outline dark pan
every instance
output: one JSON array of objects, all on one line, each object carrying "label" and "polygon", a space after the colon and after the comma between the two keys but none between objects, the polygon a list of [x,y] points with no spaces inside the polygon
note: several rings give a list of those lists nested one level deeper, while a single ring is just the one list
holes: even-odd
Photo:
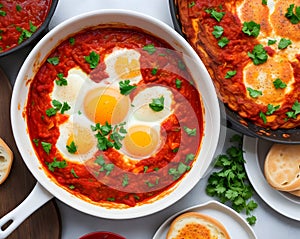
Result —
[{"label": "dark pan", "polygon": [[[250,121],[242,118],[235,112],[230,109],[227,105],[224,105],[224,116],[227,127],[237,131],[248,136],[256,137],[277,143],[298,144],[300,143],[300,129],[298,128],[290,129],[286,129],[272,130],[261,127],[254,124]],[[182,28],[178,10],[177,1],[175,0],[169,0],[169,7],[172,20],[175,30],[184,37],[186,38],[185,34],[182,32]],[[224,104],[221,102],[220,100],[220,104]]]},{"label": "dark pan", "polygon": [[48,14],[43,23],[37,30],[38,31],[34,32],[30,38],[23,42],[19,45],[10,49],[10,50],[3,52],[0,53],[0,58],[11,54],[25,48],[25,47],[29,46],[33,47],[41,38],[43,35],[47,33],[49,29],[48,29],[50,21],[51,20],[57,6],[59,0],[52,0],[52,1]]}]

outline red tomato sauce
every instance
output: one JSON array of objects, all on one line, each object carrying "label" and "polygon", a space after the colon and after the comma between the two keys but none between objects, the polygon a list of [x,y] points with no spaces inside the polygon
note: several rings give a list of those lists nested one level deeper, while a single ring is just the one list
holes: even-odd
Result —
[{"label": "red tomato sauce", "polygon": [[[181,179],[192,167],[199,151],[203,135],[203,108],[198,91],[194,86],[194,82],[179,53],[173,51],[170,45],[160,39],[145,33],[137,29],[114,28],[89,29],[76,34],[63,42],[49,54],[48,58],[59,57],[59,64],[53,65],[46,61],[42,64],[34,78],[31,82],[26,110],[26,114],[30,136],[39,159],[45,167],[45,171],[53,178],[56,183],[78,197],[94,203],[110,203],[114,205],[133,206],[144,203],[165,193]],[[100,82],[108,76],[105,70],[104,56],[112,52],[115,47],[131,49],[136,49],[141,54],[140,61],[142,79],[137,85],[137,90],[129,96],[133,99],[139,91],[149,86],[158,85],[166,87],[174,94],[173,112],[161,125],[162,136],[165,143],[155,155],[138,161],[132,160],[131,164],[125,163],[123,154],[114,148],[110,148],[104,151],[98,150],[94,157],[84,163],[75,163],[64,158],[57,149],[55,145],[60,134],[58,126],[70,118],[64,114],[58,114],[50,117],[45,114],[46,110],[51,106],[51,95],[58,73],[63,73],[65,77],[71,68],[79,66],[94,82]],[[89,65],[84,59],[92,50],[100,54],[100,61],[96,69],[92,70]],[[66,160],[66,165],[62,168],[57,167],[51,172],[48,167],[54,158],[58,161]],[[96,158],[101,155],[106,164],[113,164],[114,168],[108,174],[103,165],[97,164]],[[150,55],[143,47],[152,43],[156,51]],[[40,142],[46,142],[52,145],[50,152],[46,152]],[[195,130],[195,134],[188,132],[186,128]],[[154,67],[158,70],[156,74],[152,71]],[[180,87],[175,84],[181,82]]]},{"label": "red tomato sauce", "polygon": [[0,1],[0,52],[4,52],[8,50],[17,46],[28,39],[43,23],[46,18],[52,2],[52,0],[37,0],[33,1],[16,0],[13,1],[9,0]]}]

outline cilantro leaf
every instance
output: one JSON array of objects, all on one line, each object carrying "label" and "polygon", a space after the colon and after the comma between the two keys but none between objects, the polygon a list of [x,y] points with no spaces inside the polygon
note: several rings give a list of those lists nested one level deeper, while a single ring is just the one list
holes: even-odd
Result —
[{"label": "cilantro leaf", "polygon": [[257,97],[262,95],[262,91],[251,89],[253,88],[247,87],[247,91],[248,91],[250,96],[253,98],[257,98]]},{"label": "cilantro leaf", "polygon": [[224,31],[223,27],[219,26],[214,26],[214,29],[212,33],[215,37],[216,38],[220,38],[222,35]]},{"label": "cilantro leaf", "polygon": [[292,111],[290,111],[286,113],[288,117],[289,118],[293,118],[295,119],[300,112],[300,102],[299,104],[298,100],[296,100],[293,105],[292,107]]},{"label": "cilantro leaf", "polygon": [[231,71],[227,71],[227,72],[225,76],[226,79],[230,78],[236,75],[237,71],[235,70]]},{"label": "cilantro leaf", "polygon": [[66,145],[66,147],[69,153],[74,154],[77,152],[77,146],[76,146],[74,141],[73,141],[69,144],[71,145]]},{"label": "cilantro leaf", "polygon": [[[289,21],[293,24],[296,24],[300,22],[300,6],[296,6],[296,8],[295,5],[296,4],[291,4],[287,9],[287,11],[285,15],[286,18],[290,20]],[[295,6],[295,14],[294,12],[294,8]]]},{"label": "cilantro leaf", "polygon": [[183,127],[185,132],[190,136],[196,136],[196,128],[192,129],[187,127],[188,126],[185,126]]},{"label": "cilantro leaf", "polygon": [[128,95],[135,89],[136,89],[137,86],[133,85],[130,85],[130,80],[126,80],[124,81],[120,81],[119,84],[120,93],[123,95]]},{"label": "cilantro leaf", "polygon": [[268,57],[268,55],[266,51],[263,46],[264,45],[258,44],[256,45],[255,45],[253,50],[252,52],[248,52],[248,56],[252,59],[254,64],[257,65],[261,64],[267,61]]},{"label": "cilantro leaf", "polygon": [[218,45],[222,48],[226,46],[229,42],[229,39],[227,37],[223,37],[218,41]]},{"label": "cilantro leaf", "polygon": [[45,152],[49,155],[50,151],[52,147],[52,144],[47,142],[41,142],[41,144]]},{"label": "cilantro leaf", "polygon": [[189,3],[188,6],[189,8],[193,8],[191,7],[195,6],[195,1],[193,1]]},{"label": "cilantro leaf", "polygon": [[266,115],[270,115],[274,113],[274,112],[280,108],[280,105],[275,106],[271,104],[268,104],[267,106],[267,110]]},{"label": "cilantro leaf", "polygon": [[65,168],[67,166],[67,162],[65,160],[61,161],[57,161],[57,159],[55,158],[53,158],[53,162],[49,163],[47,163],[48,169],[52,172],[54,172],[55,168]]},{"label": "cilantro leaf", "polygon": [[262,4],[265,5],[267,5],[267,0],[262,0]]},{"label": "cilantro leaf", "polygon": [[255,23],[254,21],[249,21],[251,22],[244,22],[243,25],[242,31],[249,36],[252,36],[257,37],[259,35],[260,31],[260,24]]},{"label": "cilantro leaf", "polygon": [[91,69],[95,69],[96,68],[98,64],[100,59],[100,55],[94,51],[92,51],[89,55],[84,57],[84,58],[87,63],[89,63]]},{"label": "cilantro leaf", "polygon": [[287,87],[287,84],[284,82],[279,78],[277,78],[274,82],[273,80],[273,84],[276,89],[283,89]]},{"label": "cilantro leaf", "polygon": [[146,51],[151,55],[155,53],[157,49],[155,47],[153,44],[147,44],[149,45],[145,45],[142,49],[145,51]]},{"label": "cilantro leaf", "polygon": [[56,85],[61,86],[66,86],[68,83],[66,79],[64,77],[63,73],[59,73],[57,74],[58,80],[55,80]]},{"label": "cilantro leaf", "polygon": [[284,49],[288,47],[288,46],[292,44],[291,40],[283,38],[281,38],[278,44],[278,49]]},{"label": "cilantro leaf", "polygon": [[277,41],[278,40],[273,39],[269,39],[268,42],[268,46],[275,44]]},{"label": "cilantro leaf", "polygon": [[59,57],[50,57],[52,58],[48,58],[47,61],[49,63],[56,66],[57,65],[59,64]]},{"label": "cilantro leaf", "polygon": [[225,12],[219,12],[214,9],[206,9],[205,12],[209,14],[210,14],[211,17],[215,19],[219,22],[221,21],[225,14]]},{"label": "cilantro leaf", "polygon": [[182,84],[182,81],[180,79],[176,78],[175,83],[177,89],[180,89]]},{"label": "cilantro leaf", "polygon": [[152,101],[153,102],[149,103],[149,106],[153,111],[158,112],[162,111],[164,108],[164,98],[162,95],[160,98],[156,98],[152,99]]}]

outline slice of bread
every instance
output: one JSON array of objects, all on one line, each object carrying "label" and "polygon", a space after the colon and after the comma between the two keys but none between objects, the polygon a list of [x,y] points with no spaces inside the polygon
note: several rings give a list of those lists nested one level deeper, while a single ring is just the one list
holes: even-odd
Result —
[{"label": "slice of bread", "polygon": [[195,212],[187,212],[179,216],[171,223],[166,239],[224,239],[229,239],[230,237],[226,229],[219,221],[214,218],[207,215]]},{"label": "slice of bread", "polygon": [[0,138],[0,184],[1,184],[5,181],[8,176],[12,165],[13,159],[13,154],[11,150],[5,142]]},{"label": "slice of bread", "polygon": [[275,144],[273,144],[270,149],[266,157],[264,165],[264,172],[267,182],[273,187],[278,190],[285,191],[294,191],[300,189],[300,145]]}]

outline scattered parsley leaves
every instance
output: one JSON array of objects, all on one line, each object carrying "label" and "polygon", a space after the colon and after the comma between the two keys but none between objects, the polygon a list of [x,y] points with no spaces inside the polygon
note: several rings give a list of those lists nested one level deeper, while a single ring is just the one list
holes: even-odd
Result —
[{"label": "scattered parsley leaves", "polygon": [[218,45],[222,48],[226,46],[229,42],[229,39],[227,37],[223,37],[218,41]]},{"label": "scattered parsley leaves", "polygon": [[77,152],[77,147],[74,141],[73,141],[69,144],[71,145],[66,145],[66,147],[69,153],[74,154]]},{"label": "scattered parsley leaves", "polygon": [[96,68],[98,64],[100,59],[100,55],[94,51],[92,51],[89,55],[84,57],[84,58],[87,63],[89,63],[91,69],[95,69]]},{"label": "scattered parsley leaves", "polygon": [[296,100],[293,105],[292,107],[292,111],[287,112],[286,115],[289,117],[287,118],[292,118],[296,119],[297,116],[300,112],[300,102],[299,104],[298,100]]},{"label": "scattered parsley leaves", "polygon": [[183,127],[185,132],[190,136],[196,136],[196,128],[192,129],[187,127],[188,126],[185,126]]},{"label": "scattered parsley leaves", "polygon": [[195,2],[193,1],[189,3],[188,6],[189,8],[193,8],[191,7],[195,6]]},{"label": "scattered parsley leaves", "polygon": [[145,45],[142,49],[145,51],[146,51],[151,55],[156,52],[156,49],[154,45],[152,44],[147,44],[149,45]]},{"label": "scattered parsley leaves", "polygon": [[247,87],[247,91],[248,91],[250,96],[253,98],[257,98],[257,97],[262,95],[262,91],[251,89],[253,88]]},{"label": "scattered parsley leaves", "polygon": [[55,80],[56,85],[61,86],[66,86],[68,83],[66,79],[64,77],[63,73],[59,73],[57,74],[58,80]]},{"label": "scattered parsley leaves", "polygon": [[265,5],[267,5],[267,0],[262,0],[262,4]]},{"label": "scattered parsley leaves", "polygon": [[67,166],[67,162],[65,160],[61,161],[57,161],[57,159],[55,158],[53,158],[53,162],[47,164],[48,168],[51,172],[54,172],[55,168],[65,168]]},{"label": "scattered parsley leaves", "polygon": [[[290,4],[288,9],[287,7],[287,11],[285,15],[285,16],[292,24],[296,24],[300,22],[300,6],[297,6],[295,7],[295,4],[291,4],[291,6]],[[293,9],[295,8],[295,10]]]},{"label": "scattered parsley leaves", "polygon": [[102,172],[106,171],[106,175],[109,175],[112,171],[114,168],[114,164],[109,163],[105,163],[105,161],[102,155],[99,156],[98,155],[95,161],[95,163],[101,166],[100,170],[98,171]]},{"label": "scattered parsley leaves", "polygon": [[292,44],[291,40],[283,38],[281,38],[278,44],[278,49],[284,49],[288,47],[288,46]]},{"label": "scattered parsley leaves", "polygon": [[253,50],[251,54],[251,52],[248,52],[248,56],[252,59],[254,64],[257,65],[261,64],[267,61],[268,57],[268,55],[266,51],[263,46],[264,45],[258,44],[256,45],[255,45]]},{"label": "scattered parsley leaves", "polygon": [[225,76],[226,79],[230,78],[236,75],[237,71],[235,70],[231,71],[227,71],[227,72]]},{"label": "scattered parsley leaves", "polygon": [[216,38],[220,38],[222,35],[224,31],[223,27],[221,26],[214,26],[214,29],[212,33],[215,37]]},{"label": "scattered parsley leaves", "polygon": [[287,84],[284,82],[279,78],[277,78],[274,82],[273,80],[273,84],[276,89],[283,89],[287,87]]},{"label": "scattered parsley leaves", "polygon": [[52,144],[47,142],[41,142],[41,144],[43,148],[43,149],[49,156],[50,151],[52,147]]},{"label": "scattered parsley leaves", "polygon": [[129,179],[127,174],[124,174],[123,177],[122,182],[122,186],[125,187],[129,184]]},{"label": "scattered parsley leaves", "polygon": [[257,37],[259,35],[260,31],[260,24],[255,23],[254,21],[249,21],[251,22],[244,22],[243,25],[242,31],[249,36],[252,36]]},{"label": "scattered parsley leaves", "polygon": [[214,9],[206,9],[205,12],[209,14],[210,14],[210,16],[217,20],[219,22],[221,21],[225,14],[225,12],[219,12]]},{"label": "scattered parsley leaves", "polygon": [[180,89],[182,85],[182,81],[180,79],[176,78],[175,80],[175,84],[177,89]]},{"label": "scattered parsley leaves", "polygon": [[49,63],[56,66],[57,65],[59,64],[59,57],[51,57],[53,58],[48,58],[47,61]]},{"label": "scattered parsley leaves", "polygon": [[149,103],[149,106],[153,111],[158,112],[162,111],[164,108],[164,98],[162,95],[161,97],[152,99],[152,101],[153,102]]},{"label": "scattered parsley leaves", "polygon": [[168,170],[168,174],[173,176],[173,180],[176,180],[183,174],[187,171],[190,170],[190,166],[183,164],[185,163],[180,162],[177,167],[178,168],[171,168]]},{"label": "scattered parsley leaves", "polygon": [[70,171],[72,175],[76,178],[80,178],[79,177],[76,173],[74,169],[72,168]]},{"label": "scattered parsley leaves", "polygon": [[277,41],[278,40],[273,39],[269,39],[268,42],[268,46],[275,44]]},{"label": "scattered parsley leaves", "polygon": [[119,84],[120,93],[123,95],[128,95],[135,89],[136,89],[137,86],[133,85],[130,85],[130,80],[123,80],[125,81],[120,81]]}]

